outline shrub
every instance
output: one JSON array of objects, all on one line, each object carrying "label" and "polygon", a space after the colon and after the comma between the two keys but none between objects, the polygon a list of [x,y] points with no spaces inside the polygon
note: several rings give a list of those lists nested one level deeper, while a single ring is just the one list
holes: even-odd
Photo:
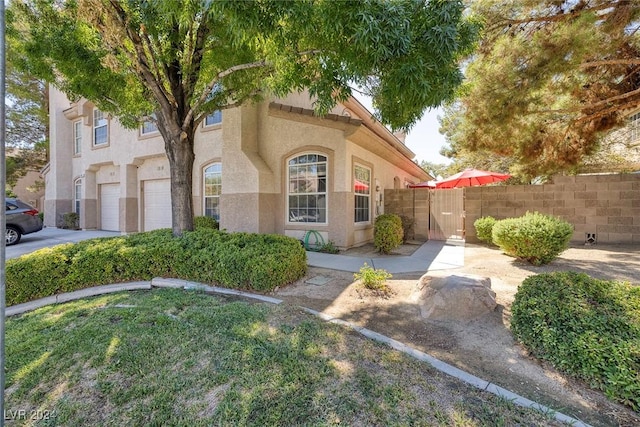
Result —
[{"label": "shrub", "polygon": [[340,252],[339,251],[338,247],[336,247],[334,242],[330,240],[329,241],[321,245],[318,249],[319,252],[333,254],[337,254]]},{"label": "shrub", "polygon": [[586,275],[573,272],[559,272],[528,277],[519,288],[512,306],[512,332],[534,355],[550,362],[560,370],[583,379],[593,387],[604,391],[607,396],[630,406],[637,411],[640,406],[640,287],[621,282],[594,279]]},{"label": "shrub", "polygon": [[527,261],[534,265],[546,264],[551,261],[567,248],[570,239],[573,233],[572,225],[561,219],[536,212],[532,213],[528,212],[523,216],[518,218],[511,218],[497,221],[493,227],[492,234],[492,240],[497,245],[507,254]]},{"label": "shrub", "polygon": [[389,279],[393,276],[384,269],[375,269],[370,266],[365,262],[364,265],[360,268],[359,273],[354,273],[354,279],[359,281],[368,289],[386,291],[388,291],[388,286],[385,281]]},{"label": "shrub", "polygon": [[194,226],[195,230],[204,228],[215,229],[219,229],[219,225],[218,221],[214,218],[205,216],[196,216],[198,217],[194,217]]},{"label": "shrub", "polygon": [[79,216],[77,213],[73,212],[69,212],[62,215],[62,228],[66,229],[70,229],[74,230],[79,229]]},{"label": "shrub", "polygon": [[486,243],[493,245],[492,232],[493,227],[497,221],[494,217],[488,216],[477,219],[474,223],[474,226],[476,231],[476,235],[478,239]]},{"label": "shrub", "polygon": [[411,217],[404,215],[399,215],[402,223],[403,235],[403,243],[407,243],[407,240],[413,239],[414,235],[414,229],[415,219]]},{"label": "shrub", "polygon": [[172,277],[229,287],[261,291],[268,291],[300,279],[306,272],[306,253],[297,240],[285,236],[242,233],[228,233],[204,227],[175,239],[168,229],[117,237],[86,240],[75,244],[66,244],[43,249],[6,262],[6,298],[8,306],[44,297],[98,285],[139,280],[149,280],[154,277]]},{"label": "shrub", "polygon": [[40,219],[42,221],[44,221],[44,212],[40,211],[37,215]]},{"label": "shrub", "polygon": [[376,218],[374,226],[374,245],[378,251],[388,254],[394,249],[400,246],[403,240],[403,231],[401,218],[395,214],[383,214]]}]

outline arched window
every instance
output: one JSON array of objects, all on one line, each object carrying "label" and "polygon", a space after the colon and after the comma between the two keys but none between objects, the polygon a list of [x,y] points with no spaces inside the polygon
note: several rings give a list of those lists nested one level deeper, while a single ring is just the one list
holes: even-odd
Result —
[{"label": "arched window", "polygon": [[74,181],[74,210],[73,210],[76,214],[80,215],[80,204],[82,196],[82,180],[83,179],[79,178]]},{"label": "arched window", "polygon": [[327,223],[327,157],[320,154],[303,154],[288,160],[288,186],[287,190],[288,200],[288,221],[298,223]]},{"label": "arched window", "polygon": [[204,193],[203,197],[204,203],[204,215],[216,219],[218,222],[220,219],[220,212],[219,207],[222,184],[222,168],[221,163],[214,163],[204,168],[204,181],[203,185]]}]

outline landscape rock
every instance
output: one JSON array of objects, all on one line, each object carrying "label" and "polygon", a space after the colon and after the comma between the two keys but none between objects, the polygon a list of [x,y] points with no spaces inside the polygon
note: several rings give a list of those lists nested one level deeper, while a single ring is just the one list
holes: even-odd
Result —
[{"label": "landscape rock", "polygon": [[469,321],[493,311],[497,304],[495,299],[496,295],[491,289],[491,278],[458,273],[454,274],[445,274],[430,272],[421,277],[416,285],[416,290],[414,296],[420,307],[422,317],[429,320],[448,321]]}]

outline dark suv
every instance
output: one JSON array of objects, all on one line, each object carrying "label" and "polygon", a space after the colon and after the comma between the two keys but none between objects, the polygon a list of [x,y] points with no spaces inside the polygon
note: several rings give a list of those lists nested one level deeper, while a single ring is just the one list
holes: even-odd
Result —
[{"label": "dark suv", "polygon": [[39,231],[43,228],[43,224],[38,214],[38,210],[27,204],[17,199],[5,198],[6,208],[6,245],[9,246],[18,243],[23,235]]}]

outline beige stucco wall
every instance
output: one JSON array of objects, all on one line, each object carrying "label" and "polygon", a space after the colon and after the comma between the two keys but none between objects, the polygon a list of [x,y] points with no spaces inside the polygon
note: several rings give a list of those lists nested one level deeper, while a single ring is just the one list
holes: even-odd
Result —
[{"label": "beige stucco wall", "polygon": [[[267,102],[223,111],[223,124],[209,127],[199,126],[195,136],[195,158],[193,174],[194,215],[202,215],[203,169],[213,162],[222,162],[221,227],[231,231],[272,232],[300,236],[310,229],[321,231],[324,237],[343,247],[361,244],[372,239],[372,224],[354,224],[353,167],[357,162],[372,170],[372,188],[380,188],[378,193],[372,193],[370,211],[373,219],[376,212],[376,196],[384,193],[384,189],[394,187],[394,182],[416,182],[424,179],[424,172],[380,136],[381,128],[374,132],[362,122],[371,118],[362,119],[341,105],[333,109],[334,114],[348,113],[355,121],[328,120],[311,114],[312,104],[304,92],[276,101],[306,109],[304,114],[276,110]],[[95,148],[92,143],[93,107],[88,101],[72,104],[60,93],[52,88],[52,161],[46,176],[48,186],[46,198],[53,216],[72,211],[73,180],[82,179],[83,205],[80,224],[82,228],[99,227],[100,207],[100,186],[109,183],[120,183],[120,229],[124,232],[142,231],[144,205],[141,192],[144,181],[169,178],[169,166],[162,139],[158,133],[142,136],[138,132],[125,129],[113,118],[109,119],[109,143]],[[322,153],[328,157],[328,220],[326,224],[289,223],[286,208],[287,159],[308,152]],[[79,155],[73,155],[73,122],[82,120],[82,149]]]},{"label": "beige stucco wall", "polygon": [[44,209],[44,188],[36,188],[38,182],[43,182],[43,179],[39,172],[29,171],[22,177],[17,180],[15,185],[12,187],[12,191],[16,194],[19,199],[29,204],[35,208],[41,211]]}]

